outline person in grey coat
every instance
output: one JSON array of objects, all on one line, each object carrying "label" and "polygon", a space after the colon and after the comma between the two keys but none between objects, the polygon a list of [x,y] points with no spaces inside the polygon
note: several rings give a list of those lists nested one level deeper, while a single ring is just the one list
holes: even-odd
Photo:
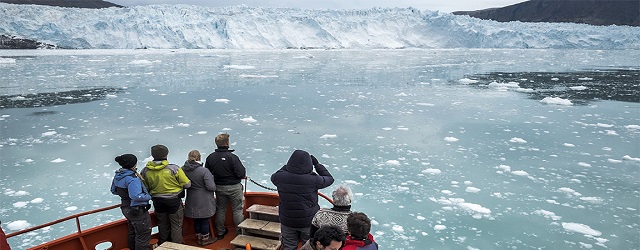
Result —
[{"label": "person in grey coat", "polygon": [[210,228],[210,219],[215,213],[216,208],[215,203],[214,192],[216,189],[213,176],[208,169],[204,168],[201,162],[201,156],[198,150],[192,150],[188,155],[188,159],[182,168],[186,175],[191,181],[191,186],[187,190],[186,203],[184,212],[184,216],[194,218],[194,226],[199,247],[200,246],[209,245],[217,240],[211,237]]}]

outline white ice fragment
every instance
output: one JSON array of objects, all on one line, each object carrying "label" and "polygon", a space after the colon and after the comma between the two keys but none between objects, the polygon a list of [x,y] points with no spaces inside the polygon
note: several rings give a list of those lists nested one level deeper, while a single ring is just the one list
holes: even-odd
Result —
[{"label": "white ice fragment", "polygon": [[579,162],[578,165],[584,167],[591,167],[591,164],[584,162]]},{"label": "white ice fragment", "polygon": [[569,194],[569,195],[580,196],[581,196],[581,194],[570,188],[566,187],[562,187],[558,189],[558,191]]},{"label": "white ice fragment", "polygon": [[199,102],[206,102],[206,99],[201,99],[199,100],[197,101]]},{"label": "white ice fragment", "polygon": [[207,134],[207,131],[198,131],[197,134],[203,135]]},{"label": "white ice fragment", "polygon": [[471,193],[477,193],[481,191],[481,189],[474,187],[467,187],[465,191]]},{"label": "white ice fragment", "polygon": [[423,216],[416,216],[416,219],[419,220],[425,220],[427,219]]},{"label": "white ice fragment", "polygon": [[547,104],[551,104],[562,105],[571,106],[572,104],[572,102],[571,101],[567,99],[563,99],[558,97],[546,97],[539,102],[541,102]]},{"label": "white ice fragment", "polygon": [[76,206],[71,206],[64,209],[67,211],[74,211],[78,209],[78,207]]},{"label": "white ice fragment", "polygon": [[519,176],[529,176],[529,175],[526,171],[520,170],[516,170],[518,171],[513,171],[512,174]]},{"label": "white ice fragment", "polygon": [[474,80],[466,78],[462,78],[464,79],[460,79],[459,82],[462,84],[471,84],[479,82],[477,81],[479,80]]},{"label": "white ice fragment", "polygon": [[148,64],[152,64],[154,62],[147,60],[134,60],[130,62],[129,63],[129,64],[140,65]]},{"label": "white ice fragment", "polygon": [[626,125],[625,128],[629,130],[640,130],[640,125]]},{"label": "white ice fragment", "polygon": [[495,168],[501,169],[506,172],[509,172],[511,170],[510,166],[506,165],[500,165]]},{"label": "white ice fragment", "polygon": [[177,126],[180,127],[188,127],[191,125],[187,123],[178,123]]},{"label": "white ice fragment", "polygon": [[243,118],[239,120],[245,123],[254,123],[258,121],[251,116],[248,117],[244,118]]},{"label": "white ice fragment", "polygon": [[580,233],[585,235],[596,236],[600,236],[602,233],[599,231],[593,229],[586,225],[578,223],[574,223],[570,222],[568,223],[562,222],[562,226],[565,230]]},{"label": "white ice fragment", "polygon": [[599,204],[603,202],[603,199],[599,197],[581,197],[580,200],[581,200],[592,203]]},{"label": "white ice fragment", "polygon": [[611,163],[622,163],[622,161],[620,160],[608,158],[610,159],[606,160]]},{"label": "white ice fragment", "polygon": [[636,161],[640,161],[640,158],[630,157],[632,156],[626,155],[622,157],[624,158],[622,159],[627,160]]},{"label": "white ice fragment", "polygon": [[276,75],[265,75],[247,74],[240,74],[239,77],[242,78],[277,78],[280,76]]},{"label": "white ice fragment", "polygon": [[434,230],[438,231],[445,230],[447,227],[444,225],[435,225],[434,228]]},{"label": "white ice fragment", "polygon": [[597,123],[596,126],[606,128],[610,128],[615,126],[611,124]]},{"label": "white ice fragment", "polygon": [[247,69],[254,69],[255,67],[256,66],[246,65],[223,65],[224,69],[238,69],[242,70]]},{"label": "white ice fragment", "polygon": [[561,216],[557,216],[555,213],[545,210],[535,210],[534,213],[535,214],[541,215],[549,219],[556,220],[562,219],[561,218]]},{"label": "white ice fragment", "polygon": [[519,143],[523,144],[528,142],[527,141],[521,138],[514,137],[510,139],[510,142],[513,143]]},{"label": "white ice fragment", "polygon": [[231,101],[227,99],[215,99],[214,102],[223,103],[228,103]]},{"label": "white ice fragment", "polygon": [[571,88],[569,89],[576,90],[585,90],[588,88],[585,86],[572,86],[568,88]]},{"label": "white ice fragment", "polygon": [[44,199],[42,198],[34,198],[34,199],[29,202],[36,204],[41,203],[42,203]]},{"label": "white ice fragment", "polygon": [[404,97],[408,96],[406,93],[402,92],[401,93],[394,95],[400,97]]},{"label": "white ice fragment", "polygon": [[567,147],[575,147],[575,145],[570,143],[564,143],[563,145]]},{"label": "white ice fragment", "polygon": [[25,220],[15,220],[17,221],[13,221],[7,224],[7,228],[10,230],[12,230],[16,231],[25,229],[31,226],[32,225]]},{"label": "white ice fragment", "polygon": [[431,174],[433,175],[442,173],[443,172],[439,169],[429,168],[426,169],[421,171],[422,173],[427,174]]},{"label": "white ice fragment", "polygon": [[321,136],[320,139],[324,139],[337,138],[337,135],[335,134],[325,134]]},{"label": "white ice fragment", "polygon": [[445,137],[444,140],[448,142],[456,142],[460,139],[453,137]]},{"label": "white ice fragment", "polygon": [[593,78],[589,77],[580,77],[582,78],[578,78],[578,80],[587,81],[593,80]]},{"label": "white ice fragment", "polygon": [[56,163],[61,163],[67,161],[65,160],[60,158],[56,158],[58,159],[55,159],[49,162]]},{"label": "white ice fragment", "polygon": [[392,128],[388,127],[383,127],[385,128],[381,128],[386,131],[392,130]]},{"label": "white ice fragment", "polygon": [[14,64],[16,63],[16,59],[12,58],[6,58],[0,57],[0,64]]},{"label": "white ice fragment", "polygon": [[12,195],[15,196],[22,196],[29,195],[29,192],[21,190],[16,192]]},{"label": "white ice fragment", "polygon": [[386,163],[388,165],[399,166],[400,164],[401,163],[397,160],[387,160]]},{"label": "white ice fragment", "polygon": [[21,208],[27,206],[28,202],[20,201],[21,202],[17,202],[13,203],[13,207],[17,208]]},{"label": "white ice fragment", "polygon": [[399,225],[393,225],[392,228],[392,230],[398,233],[403,233],[404,231],[403,227]]},{"label": "white ice fragment", "polygon": [[58,133],[55,131],[48,131],[41,134],[42,137],[47,137],[52,136]]}]

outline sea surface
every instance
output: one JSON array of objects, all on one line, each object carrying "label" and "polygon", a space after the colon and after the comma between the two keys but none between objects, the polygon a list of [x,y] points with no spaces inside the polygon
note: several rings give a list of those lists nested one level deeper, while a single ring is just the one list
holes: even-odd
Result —
[{"label": "sea surface", "polygon": [[[431,50],[291,50],[263,51],[213,50],[0,50],[0,220],[6,233],[120,202],[109,190],[119,154],[132,153],[138,156],[140,169],[149,158],[151,145],[164,144],[170,149],[169,161],[182,166],[190,150],[197,149],[205,156],[215,149],[213,138],[223,132],[231,134],[232,147],[242,160],[251,179],[271,188],[269,176],[282,166],[296,148],[308,151],[327,167],[337,181],[323,192],[328,195],[338,183],[349,185],[356,195],[351,209],[367,213],[373,221],[372,234],[383,249],[640,249],[640,50],[573,50],[435,49]],[[73,220],[9,240],[12,248],[23,249],[76,231]],[[122,218],[117,209],[95,216],[81,218],[84,228]],[[265,191],[259,186],[249,183],[248,190]]]}]

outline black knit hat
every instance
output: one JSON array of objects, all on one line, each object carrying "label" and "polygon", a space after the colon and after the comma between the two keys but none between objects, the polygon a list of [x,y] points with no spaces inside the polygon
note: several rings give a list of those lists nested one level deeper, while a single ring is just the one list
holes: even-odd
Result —
[{"label": "black knit hat", "polygon": [[151,154],[155,161],[156,160],[164,160],[167,158],[169,151],[167,147],[163,145],[159,144],[158,145],[154,145],[151,149]]},{"label": "black knit hat", "polygon": [[132,167],[136,166],[137,161],[137,157],[135,155],[131,154],[122,154],[124,155],[117,156],[115,159],[115,160],[121,167],[129,169],[134,168]]}]

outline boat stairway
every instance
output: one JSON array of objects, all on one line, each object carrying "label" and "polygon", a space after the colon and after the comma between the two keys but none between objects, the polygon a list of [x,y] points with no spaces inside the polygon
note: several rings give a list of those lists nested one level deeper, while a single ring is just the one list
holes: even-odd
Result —
[{"label": "boat stairway", "polygon": [[249,213],[249,218],[244,220],[238,227],[241,231],[241,234],[237,235],[231,242],[232,245],[239,247],[244,247],[250,243],[251,249],[266,250],[276,250],[280,245],[279,236],[280,238],[280,225],[278,217],[278,208],[274,206],[270,206],[255,204],[245,210]]}]

